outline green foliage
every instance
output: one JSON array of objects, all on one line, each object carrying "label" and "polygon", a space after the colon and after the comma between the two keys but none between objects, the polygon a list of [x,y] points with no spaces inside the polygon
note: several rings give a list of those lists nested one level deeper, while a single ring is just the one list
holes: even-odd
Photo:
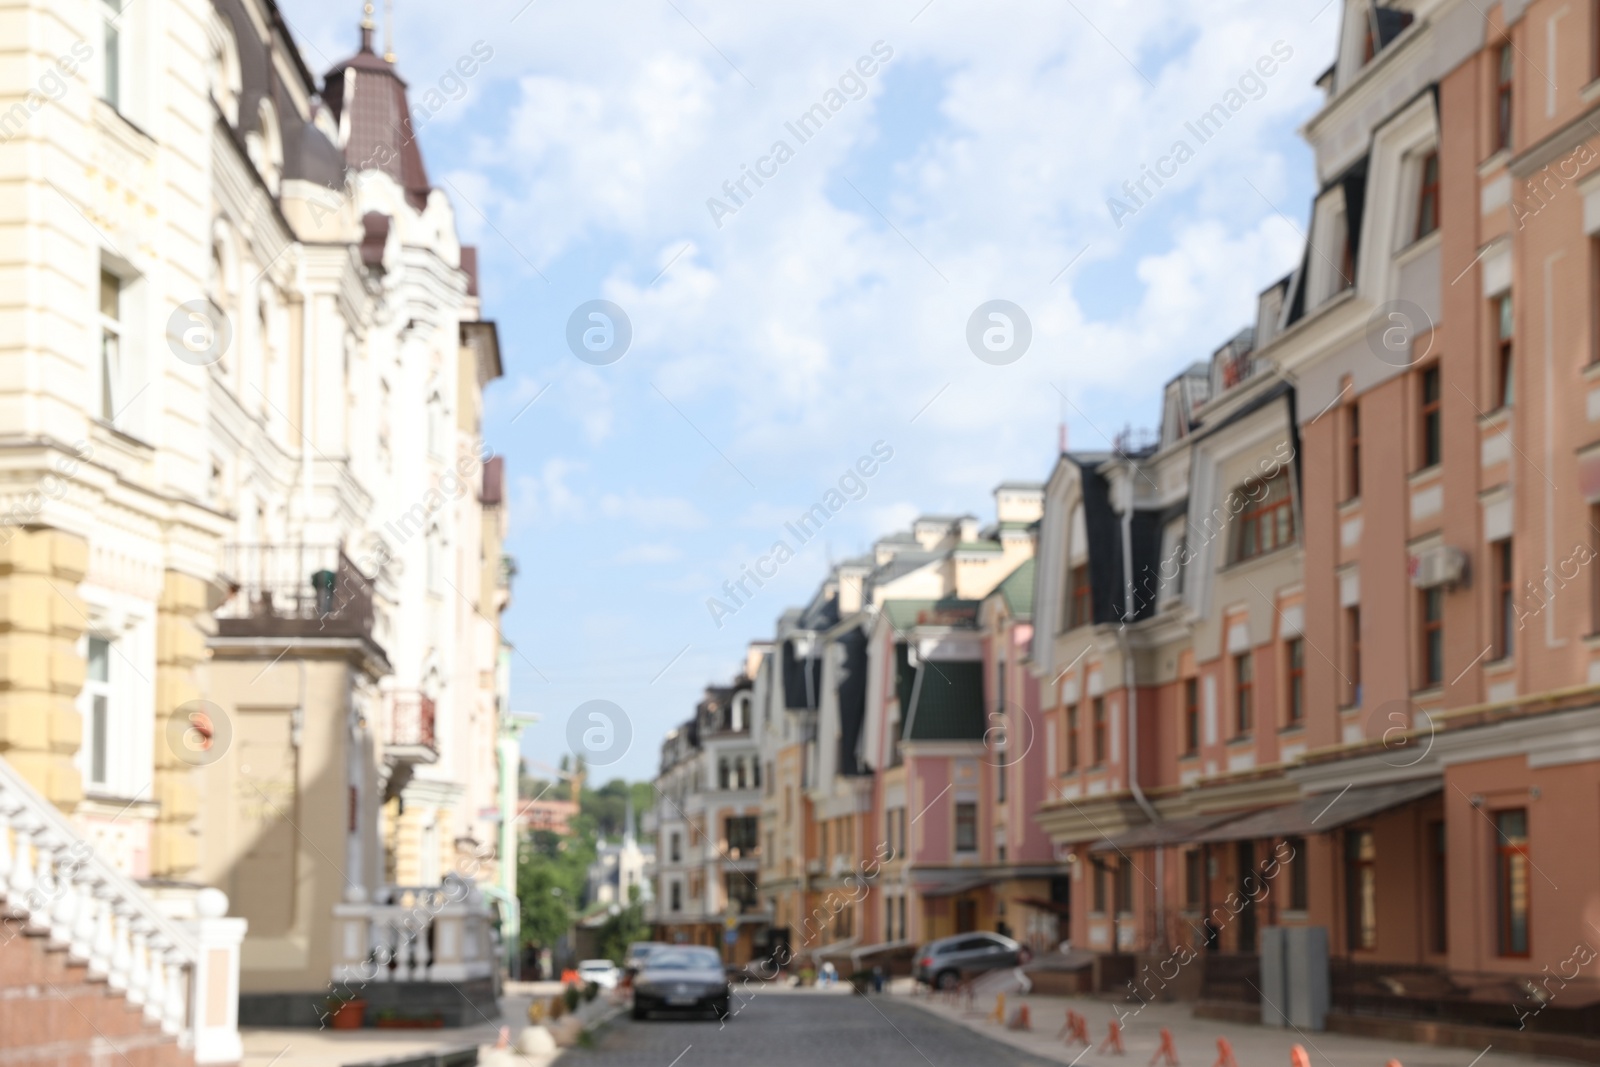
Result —
[{"label": "green foliage", "polygon": [[649,939],[650,928],[644,919],[642,905],[637,902],[637,892],[633,892],[634,902],[614,915],[609,916],[598,932],[598,952],[620,966],[624,960],[627,947],[630,943]]},{"label": "green foliage", "polygon": [[567,1013],[575,1012],[579,1005],[581,994],[576,984],[566,986],[563,992],[562,997]]}]

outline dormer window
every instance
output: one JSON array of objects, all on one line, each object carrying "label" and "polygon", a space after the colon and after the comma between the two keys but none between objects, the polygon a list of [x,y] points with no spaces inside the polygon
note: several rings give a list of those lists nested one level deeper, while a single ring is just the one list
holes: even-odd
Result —
[{"label": "dormer window", "polygon": [[1092,620],[1092,595],[1088,567],[1086,563],[1072,568],[1070,577],[1068,630],[1090,624]]},{"label": "dormer window", "polygon": [[1292,543],[1295,538],[1295,523],[1287,469],[1279,471],[1265,480],[1251,478],[1239,491],[1247,500],[1239,515],[1239,528],[1235,538],[1234,562],[1241,562],[1267,554]]}]

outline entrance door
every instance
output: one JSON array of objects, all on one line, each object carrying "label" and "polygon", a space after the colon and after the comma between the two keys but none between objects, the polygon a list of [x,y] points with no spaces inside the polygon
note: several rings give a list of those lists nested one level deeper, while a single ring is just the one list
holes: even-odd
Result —
[{"label": "entrance door", "polygon": [[955,921],[956,933],[966,933],[975,931],[977,927],[977,901],[969,899],[963,899],[955,901]]},{"label": "entrance door", "polygon": [[1244,904],[1238,916],[1238,952],[1243,953],[1255,953],[1257,949],[1257,920],[1253,895],[1259,888],[1260,874],[1255,867],[1253,841],[1240,841],[1236,846],[1239,892]]}]

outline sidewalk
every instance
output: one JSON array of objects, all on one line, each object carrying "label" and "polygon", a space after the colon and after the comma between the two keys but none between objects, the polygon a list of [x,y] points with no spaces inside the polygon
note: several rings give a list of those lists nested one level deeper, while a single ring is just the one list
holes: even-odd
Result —
[{"label": "sidewalk", "polygon": [[[364,1029],[352,1031],[298,1028],[270,1029],[262,1028],[240,1029],[245,1053],[240,1067],[335,1067],[419,1056],[470,1047],[494,1046],[502,1026],[509,1026],[512,1043],[527,1022],[527,1008],[536,994],[544,999],[561,992],[560,982],[528,983],[507,982],[500,1002],[501,1018],[455,1029],[407,1030]],[[542,1057],[518,1056],[518,1062],[526,1067],[543,1067],[556,1056]]]},{"label": "sidewalk", "polygon": [[[1124,1056],[1098,1052],[1098,1045],[1106,1039],[1109,1021],[1117,1018],[1111,1002],[1093,998],[1007,994],[1006,1017],[1014,1016],[1018,1005],[1028,1005],[1032,1031],[1014,1031],[987,1020],[995,1005],[994,994],[979,998],[971,1010],[950,1005],[937,997],[910,994],[906,981],[893,984],[890,996],[1043,1058],[1084,1067],[1146,1067],[1157,1053],[1162,1026],[1171,1030],[1181,1067],[1212,1067],[1217,1059],[1217,1037],[1226,1037],[1232,1044],[1238,1067],[1290,1067],[1291,1047],[1303,1045],[1314,1067],[1384,1067],[1391,1059],[1409,1067],[1571,1067],[1570,1061],[1507,1053],[1386,1041],[1331,1032],[1301,1033],[1293,1029],[1192,1018],[1191,1005],[1180,1003],[1153,1003],[1123,1016]],[[1086,1017],[1095,1048],[1085,1051],[1081,1044],[1071,1048],[1057,1037],[1069,1008]]]}]

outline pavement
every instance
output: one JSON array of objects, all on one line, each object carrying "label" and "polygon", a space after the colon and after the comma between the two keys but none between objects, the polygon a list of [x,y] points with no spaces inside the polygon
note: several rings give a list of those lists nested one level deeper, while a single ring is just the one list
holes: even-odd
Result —
[{"label": "pavement", "polygon": [[[547,999],[561,991],[560,982],[523,983],[507,982],[500,1002],[501,1019],[486,1019],[474,1026],[450,1029],[404,1030],[363,1029],[354,1031],[296,1028],[260,1028],[240,1029],[245,1054],[240,1067],[335,1067],[411,1057],[470,1046],[486,1047],[496,1044],[501,1026],[509,1026],[512,1042],[527,1023],[527,1007],[535,996]],[[555,1057],[518,1057],[524,1067],[544,1067]]]},{"label": "pavement", "polygon": [[[993,993],[977,1001],[972,1009],[948,1003],[944,998],[912,993],[909,980],[895,983],[888,999],[913,1006],[929,1017],[954,1024],[1049,1061],[1087,1067],[1148,1067],[1158,1052],[1162,1027],[1171,1031],[1181,1067],[1214,1067],[1218,1057],[1217,1037],[1227,1037],[1239,1067],[1290,1067],[1292,1046],[1299,1044],[1306,1050],[1312,1067],[1384,1067],[1394,1059],[1405,1067],[1572,1067],[1570,1061],[1511,1053],[1400,1042],[1330,1032],[1306,1033],[1293,1029],[1193,1018],[1190,1003],[1148,1003],[1136,1012],[1122,1009],[1124,1055],[1099,1052],[1112,1020],[1119,1018],[1110,1001],[1084,997],[1006,995],[1006,1012],[1009,1019],[1020,1005],[1028,1005],[1032,1031],[1013,1031],[988,1019],[996,1004]],[[1086,1017],[1095,1048],[1070,1047],[1058,1036],[1069,1008]]]}]

